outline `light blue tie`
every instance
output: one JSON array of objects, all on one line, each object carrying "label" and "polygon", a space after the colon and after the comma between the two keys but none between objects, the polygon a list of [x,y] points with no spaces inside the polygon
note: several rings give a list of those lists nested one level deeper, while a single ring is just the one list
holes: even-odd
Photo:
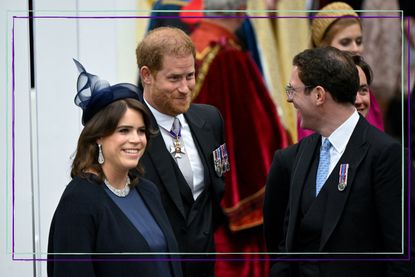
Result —
[{"label": "light blue tie", "polygon": [[329,140],[325,139],[321,147],[320,152],[320,158],[317,172],[316,181],[316,196],[318,195],[328,176],[329,167],[330,163],[330,152],[331,144]]}]

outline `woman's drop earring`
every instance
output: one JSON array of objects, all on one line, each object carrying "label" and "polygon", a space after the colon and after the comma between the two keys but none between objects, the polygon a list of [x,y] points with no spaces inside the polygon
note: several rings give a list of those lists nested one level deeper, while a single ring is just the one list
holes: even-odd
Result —
[{"label": "woman's drop earring", "polygon": [[100,144],[98,144],[99,151],[98,158],[98,163],[102,165],[102,163],[103,165],[105,160],[104,158],[102,150],[102,145]]}]

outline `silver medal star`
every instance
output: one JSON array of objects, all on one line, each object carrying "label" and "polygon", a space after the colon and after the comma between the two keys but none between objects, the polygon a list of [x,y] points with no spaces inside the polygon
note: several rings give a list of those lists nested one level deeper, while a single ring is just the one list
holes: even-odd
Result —
[{"label": "silver medal star", "polygon": [[174,154],[174,158],[180,158],[182,157],[181,154],[186,154],[180,143],[180,141],[176,140],[175,140],[170,148],[170,153]]}]

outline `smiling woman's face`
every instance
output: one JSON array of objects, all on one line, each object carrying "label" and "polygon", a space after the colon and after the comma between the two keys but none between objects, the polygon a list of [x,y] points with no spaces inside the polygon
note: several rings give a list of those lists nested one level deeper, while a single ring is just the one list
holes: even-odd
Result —
[{"label": "smiling woman's face", "polygon": [[102,145],[103,154],[105,161],[102,166],[106,175],[116,172],[126,174],[127,176],[128,170],[136,167],[145,150],[147,143],[145,132],[145,126],[142,114],[135,110],[128,108],[120,120],[116,129],[113,134],[99,139],[97,143]]},{"label": "smiling woman's face", "polygon": [[359,76],[359,81],[360,83],[359,90],[356,95],[355,106],[358,112],[362,114],[365,118],[366,117],[369,111],[370,105],[370,96],[369,87],[366,76],[362,69],[358,66],[356,66],[358,70]]}]

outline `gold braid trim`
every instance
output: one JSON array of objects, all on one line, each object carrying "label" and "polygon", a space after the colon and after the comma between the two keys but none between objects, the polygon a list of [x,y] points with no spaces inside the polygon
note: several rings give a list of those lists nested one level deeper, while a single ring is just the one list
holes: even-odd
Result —
[{"label": "gold braid trim", "polygon": [[[224,212],[229,219],[229,227],[231,231],[236,232],[242,230],[251,228],[263,224],[263,219],[262,212],[265,188],[265,186],[252,195],[245,198],[240,201],[234,207],[224,208]],[[196,84],[193,93],[192,100],[194,100],[199,94],[211,64],[218,54],[223,45],[217,44],[212,47],[207,47],[201,52],[196,52],[196,60],[202,62],[199,69],[196,79]],[[230,48],[240,49],[240,46],[232,40],[228,41]]]},{"label": "gold braid trim", "polygon": [[231,231],[238,231],[246,229],[260,225],[263,223],[263,217],[262,213],[264,197],[265,190],[265,186],[252,195],[245,198],[240,201],[235,206],[227,208],[223,208],[224,212],[227,216],[229,220],[229,227]]},{"label": "gold braid trim", "polygon": [[193,91],[192,100],[194,100],[198,95],[204,82],[206,76],[209,70],[211,64],[214,59],[217,55],[220,49],[220,45],[215,45],[213,48],[209,47],[204,49],[201,53],[197,53],[196,55],[196,59],[199,60],[203,60],[202,64],[201,65],[197,74],[196,83],[195,87]]},{"label": "gold braid trim", "polygon": [[168,4],[182,6],[186,6],[188,3],[188,1],[172,0],[165,0],[167,1],[162,1],[161,5],[162,4],[166,5]]}]

